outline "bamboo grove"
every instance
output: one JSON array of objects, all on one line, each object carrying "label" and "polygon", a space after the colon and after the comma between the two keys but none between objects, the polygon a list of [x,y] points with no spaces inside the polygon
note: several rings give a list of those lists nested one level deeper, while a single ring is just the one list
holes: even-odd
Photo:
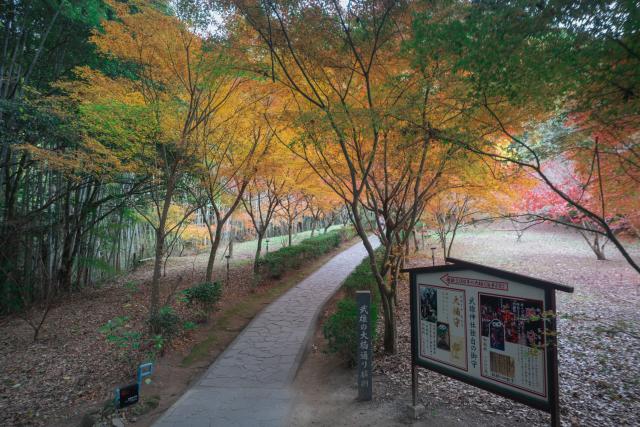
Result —
[{"label": "bamboo grove", "polygon": [[[0,66],[0,311],[22,311],[99,282],[135,266],[142,259],[152,258],[150,317],[159,310],[163,266],[168,257],[185,249],[208,252],[209,260],[204,277],[210,282],[224,240],[240,230],[258,240],[255,269],[264,240],[278,224],[288,239],[299,229],[326,227],[341,217],[347,218],[366,247],[381,298],[386,351],[395,350],[395,298],[400,271],[412,243],[418,248],[418,232],[428,229],[438,237],[447,255],[458,227],[481,220],[507,219],[519,229],[547,220],[579,230],[590,245],[609,240],[636,271],[640,268],[627,249],[627,239],[639,236],[640,130],[638,116],[640,36],[638,3],[631,1],[574,2],[566,0],[497,2],[427,1],[290,1],[0,0],[1,61]],[[375,251],[371,238],[379,238],[383,249]]]}]

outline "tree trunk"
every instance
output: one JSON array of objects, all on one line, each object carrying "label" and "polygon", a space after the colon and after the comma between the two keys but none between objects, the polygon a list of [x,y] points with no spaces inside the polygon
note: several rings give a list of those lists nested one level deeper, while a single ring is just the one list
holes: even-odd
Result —
[{"label": "tree trunk", "polygon": [[156,231],[156,245],[155,252],[154,267],[151,288],[150,313],[149,312],[150,319],[155,317],[159,310],[159,280],[161,276],[163,259],[164,245],[165,236],[164,235],[164,226],[165,218],[162,218],[159,227]]},{"label": "tree trunk", "polygon": [[447,257],[447,245],[446,236],[441,236],[440,238],[441,244],[443,251],[443,256],[446,257]]},{"label": "tree trunk", "polygon": [[262,233],[258,233],[257,246],[256,253],[255,253],[253,269],[254,274],[258,274],[259,260],[261,254],[261,250],[262,242],[264,236],[264,232]]},{"label": "tree trunk", "polygon": [[604,244],[600,246],[600,242],[598,233],[594,233],[594,239],[592,248],[595,254],[596,254],[597,260],[606,260],[606,258],[604,250]]},{"label": "tree trunk", "polygon": [[290,221],[288,223],[288,246],[292,246],[292,229],[293,223],[294,222]]},{"label": "tree trunk", "polygon": [[64,238],[63,248],[61,256],[60,267],[58,273],[58,282],[59,288],[65,292],[69,292],[71,289],[72,276],[73,264],[71,234],[69,230],[65,230],[67,234]]},{"label": "tree trunk", "polygon": [[[163,256],[166,234],[166,224],[174,188],[175,177],[169,177],[168,184],[163,203],[163,208],[159,220],[158,227],[155,232],[156,242],[154,266],[151,288],[151,292],[149,318],[152,319],[156,316],[159,310],[159,301],[160,297],[159,280],[162,272]],[[155,325],[151,325],[153,332],[157,332],[153,330]]]},{"label": "tree trunk", "polygon": [[208,261],[205,279],[206,282],[210,282],[212,281],[215,259],[219,246],[221,239],[221,233],[219,222],[216,227],[215,235],[212,244]]},{"label": "tree trunk", "polygon": [[396,330],[395,307],[393,294],[381,289],[380,294],[383,308],[384,330],[384,351],[388,354],[396,354]]},{"label": "tree trunk", "polygon": [[593,240],[591,240],[589,235],[585,231],[579,230],[579,233],[587,243],[592,250],[596,256],[597,260],[606,260],[604,249],[605,244],[600,245],[600,237],[599,233],[595,232],[590,232],[593,236]]}]

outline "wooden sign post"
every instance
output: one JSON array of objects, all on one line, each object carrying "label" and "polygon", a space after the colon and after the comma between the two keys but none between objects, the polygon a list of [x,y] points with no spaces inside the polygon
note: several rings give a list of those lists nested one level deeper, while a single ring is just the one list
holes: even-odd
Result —
[{"label": "wooden sign post", "polygon": [[358,400],[364,401],[368,401],[372,399],[372,347],[370,319],[371,307],[371,291],[356,291],[356,300],[358,311],[357,333],[358,341],[357,363],[358,367]]},{"label": "wooden sign post", "polygon": [[445,265],[406,269],[410,274],[411,298],[412,374],[414,407],[417,399],[417,380],[416,367],[423,367],[550,413],[552,426],[559,426],[558,369],[557,352],[555,291],[574,292],[571,287],[448,257]]}]

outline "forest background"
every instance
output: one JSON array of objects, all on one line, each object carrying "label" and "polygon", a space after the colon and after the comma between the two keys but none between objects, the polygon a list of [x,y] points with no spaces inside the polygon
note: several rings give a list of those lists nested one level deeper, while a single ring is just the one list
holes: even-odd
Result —
[{"label": "forest background", "polygon": [[[549,221],[579,230],[599,260],[605,258],[604,245],[612,245],[638,273],[640,266],[625,248],[640,235],[640,123],[637,111],[640,70],[640,10],[634,1],[394,1],[232,1],[0,0],[0,313],[46,313],[50,305],[152,257],[154,265],[148,308],[150,330],[157,330],[161,306],[163,263],[174,253],[208,251],[207,281],[212,281],[213,261],[229,249],[229,241],[257,238],[256,275],[263,238],[331,225],[340,217],[349,221],[365,245],[381,300],[385,351],[396,351],[396,286],[404,258],[423,231],[437,234],[446,255],[460,226],[498,218],[508,220],[518,233],[535,223]],[[369,240],[375,233],[383,247],[376,252]]]}]

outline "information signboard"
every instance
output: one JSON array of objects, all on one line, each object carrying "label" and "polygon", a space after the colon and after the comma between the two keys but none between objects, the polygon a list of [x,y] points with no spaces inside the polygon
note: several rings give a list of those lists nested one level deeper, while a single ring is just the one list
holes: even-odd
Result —
[{"label": "information signboard", "polygon": [[555,341],[555,290],[572,292],[573,288],[469,262],[447,258],[448,264],[437,266],[403,270],[411,274],[412,364],[424,367],[551,413],[554,419],[558,418],[557,355]]}]

